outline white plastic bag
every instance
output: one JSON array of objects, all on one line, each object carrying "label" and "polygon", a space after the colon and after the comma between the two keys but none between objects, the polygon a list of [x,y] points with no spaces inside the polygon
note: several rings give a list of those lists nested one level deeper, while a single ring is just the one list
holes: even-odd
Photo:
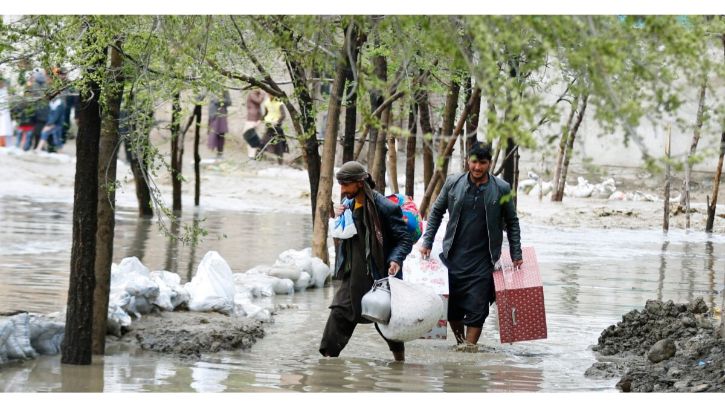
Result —
[{"label": "white plastic bag", "polygon": [[329,223],[330,230],[331,228],[330,234],[332,238],[347,239],[357,234],[357,230],[354,223],[351,210],[349,209],[345,209],[342,215],[330,220]]},{"label": "white plastic bag", "polygon": [[235,292],[234,283],[231,270],[227,263],[217,251],[209,251],[203,258],[198,267],[197,273],[193,278],[191,282],[187,283],[184,287],[190,295],[190,299],[188,305],[189,310],[199,312],[212,311],[216,311],[227,314],[231,314],[234,309],[234,298]]},{"label": "white plastic bag", "polygon": [[6,350],[9,359],[24,359],[33,358],[37,356],[36,352],[33,348],[30,342],[30,336],[29,315],[26,313],[21,313],[10,318],[10,321],[13,325],[13,333],[7,338],[6,345]]},{"label": "white plastic bag", "polygon": [[429,288],[395,278],[389,278],[391,297],[391,317],[388,324],[377,324],[380,330],[386,339],[403,342],[418,339],[433,328],[441,318],[443,313],[443,303],[439,295]]},{"label": "white plastic bag", "polygon": [[278,278],[262,274],[244,273],[233,273],[233,279],[236,293],[243,291],[249,291],[253,297],[270,297],[275,295],[275,283],[279,280]]}]

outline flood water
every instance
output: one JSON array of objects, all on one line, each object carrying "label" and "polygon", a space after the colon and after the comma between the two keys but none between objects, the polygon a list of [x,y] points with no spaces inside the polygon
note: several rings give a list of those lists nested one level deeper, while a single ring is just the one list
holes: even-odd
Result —
[{"label": "flood water", "polygon": [[[266,326],[266,335],[249,350],[205,355],[200,359],[181,359],[151,352],[134,351],[111,345],[105,357],[96,358],[91,366],[68,366],[60,364],[60,356],[44,356],[16,365],[0,367],[0,392],[88,391],[104,392],[207,392],[230,391],[256,392],[279,391],[314,392],[394,391],[427,392],[613,391],[617,379],[595,380],[584,377],[584,371],[596,360],[590,349],[603,329],[619,320],[629,309],[642,308],[647,298],[685,302],[701,295],[709,306],[724,306],[725,258],[716,254],[725,252],[725,238],[698,233],[618,230],[563,229],[522,224],[523,245],[536,247],[544,288],[549,339],[512,344],[499,344],[495,307],[485,325],[478,354],[452,352],[455,340],[419,340],[407,343],[405,364],[391,363],[391,355],[372,325],[360,325],[340,358],[322,359],[317,350],[335,287],[330,287],[266,299],[282,304],[296,304],[296,309],[281,310],[273,323]],[[150,268],[176,271],[187,282],[201,259],[208,250],[218,250],[236,273],[262,263],[272,263],[282,250],[309,247],[312,227],[307,216],[268,213],[212,212],[183,215],[186,222],[202,219],[210,235],[195,248],[167,241],[152,221],[137,219],[134,209],[120,209],[118,214],[114,258],[116,262],[127,256],[137,256]],[[62,310],[66,301],[71,234],[71,205],[0,197],[0,312],[23,310],[46,313]]]}]

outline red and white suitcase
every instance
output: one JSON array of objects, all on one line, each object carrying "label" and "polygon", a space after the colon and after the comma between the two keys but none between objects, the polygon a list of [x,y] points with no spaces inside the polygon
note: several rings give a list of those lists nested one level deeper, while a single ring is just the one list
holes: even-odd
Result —
[{"label": "red and white suitcase", "polygon": [[499,330],[501,343],[508,343],[547,338],[547,332],[543,288],[535,252],[533,247],[522,247],[524,263],[519,269],[514,270],[510,256],[507,250],[502,253],[500,261],[503,269],[494,271],[493,275],[496,294],[496,301],[498,312]]}]

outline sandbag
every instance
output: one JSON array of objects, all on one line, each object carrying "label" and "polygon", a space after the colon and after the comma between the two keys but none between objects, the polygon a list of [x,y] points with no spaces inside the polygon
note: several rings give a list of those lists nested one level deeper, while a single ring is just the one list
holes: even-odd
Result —
[{"label": "sandbag", "polygon": [[126,291],[131,297],[120,306],[127,312],[133,314],[138,318],[142,314],[150,313],[153,309],[152,303],[157,300],[160,291],[159,284],[151,278],[150,270],[142,264],[138,258],[134,257],[128,257],[123,259],[117,267],[112,266],[111,275],[111,285],[110,289],[112,297],[115,292],[118,299],[123,296],[116,293]]},{"label": "sandbag", "polygon": [[21,313],[10,318],[10,320],[13,325],[13,331],[6,341],[6,350],[9,359],[27,359],[36,357],[37,353],[33,348],[30,342],[30,336],[29,315],[26,313]]},{"label": "sandbag", "polygon": [[260,321],[265,322],[271,321],[271,313],[269,310],[254,304],[250,302],[239,304],[247,317]]},{"label": "sandbag", "polygon": [[294,287],[295,291],[303,291],[310,286],[311,277],[309,273],[305,272],[301,272],[300,275],[299,279],[294,283]]},{"label": "sandbag", "polygon": [[289,279],[293,281],[297,281],[300,277],[301,273],[301,269],[297,267],[294,263],[283,263],[278,261],[271,267],[268,274],[271,276],[276,277],[282,279]]},{"label": "sandbag", "polygon": [[151,279],[159,285],[159,296],[151,303],[167,311],[173,311],[176,307],[189,301],[189,294],[180,283],[180,277],[178,274],[169,272],[164,270],[159,271],[154,271],[150,273]]},{"label": "sandbag", "polygon": [[312,274],[311,272],[312,280],[312,286],[319,288],[323,288],[327,279],[331,274],[331,270],[329,266],[325,264],[322,260],[316,257],[311,258]]},{"label": "sandbag", "polygon": [[231,314],[234,309],[234,298],[235,292],[234,283],[231,270],[227,263],[217,251],[209,251],[203,258],[199,265],[196,273],[191,282],[187,283],[184,287],[188,292],[190,296],[188,306],[189,310],[199,312],[212,311],[216,311],[227,314]]},{"label": "sandbag", "polygon": [[268,297],[276,295],[275,284],[279,279],[278,278],[262,274],[246,273],[234,273],[233,278],[234,286],[237,293],[241,290],[246,290],[250,291],[253,297]]},{"label": "sandbag", "polygon": [[2,319],[0,322],[0,364],[6,363],[9,359],[7,348],[7,344],[9,337],[13,334],[14,330],[14,324],[8,319]]},{"label": "sandbag", "polygon": [[107,326],[106,333],[120,338],[123,334],[123,328],[127,328],[130,327],[132,321],[130,316],[126,313],[122,307],[116,304],[109,303],[109,306],[107,316]]},{"label": "sandbag", "polygon": [[273,284],[273,289],[276,295],[290,295],[294,294],[295,289],[295,285],[293,281],[289,279],[276,279]]},{"label": "sandbag", "polygon": [[395,278],[389,278],[391,297],[391,316],[388,324],[377,324],[380,330],[386,339],[403,342],[418,339],[433,328],[443,316],[443,303],[440,297],[433,291],[425,286],[414,284]]},{"label": "sandbag", "polygon": [[36,352],[43,355],[55,355],[60,353],[60,347],[64,337],[64,332],[65,324],[47,319],[37,316],[33,316],[29,318],[30,336],[30,341],[31,345]]},{"label": "sandbag", "polygon": [[[311,248],[307,248],[299,251],[294,249],[286,250],[280,254],[275,264],[278,265],[282,264],[293,265],[301,272],[306,272],[312,275],[312,267],[311,258],[312,260]],[[297,278],[290,278],[294,281]]]}]

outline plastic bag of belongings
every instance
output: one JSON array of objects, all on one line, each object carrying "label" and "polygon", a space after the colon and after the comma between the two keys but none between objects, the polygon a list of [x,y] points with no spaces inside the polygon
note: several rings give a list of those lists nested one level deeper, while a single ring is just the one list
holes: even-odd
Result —
[{"label": "plastic bag of belongings", "polygon": [[444,310],[443,303],[439,295],[429,288],[422,285],[412,283],[396,278],[389,278],[391,315],[388,324],[379,323],[378,326],[382,334],[388,339],[398,341],[410,341],[419,338],[431,330],[441,318]]}]

